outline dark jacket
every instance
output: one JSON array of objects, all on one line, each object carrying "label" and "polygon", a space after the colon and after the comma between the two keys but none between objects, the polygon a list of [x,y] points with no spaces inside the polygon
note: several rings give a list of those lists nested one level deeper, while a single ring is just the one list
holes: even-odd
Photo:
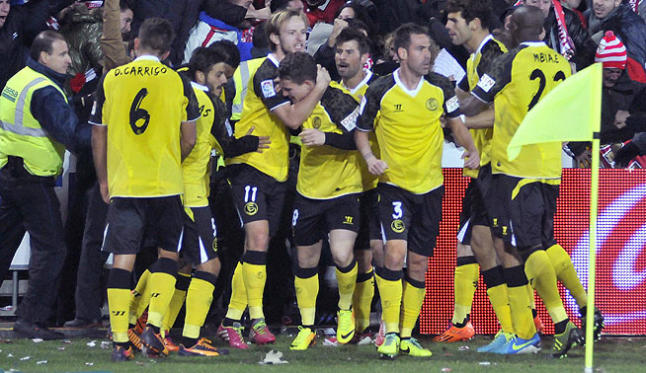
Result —
[{"label": "dark jacket", "polygon": [[41,0],[33,0],[24,5],[12,5],[10,11],[2,28],[0,28],[0,90],[2,90],[9,79],[25,66],[28,50],[33,40],[38,33],[47,29],[46,21],[50,15],[60,10],[73,1],[51,0],[53,1]]},{"label": "dark jacket", "polygon": [[[66,103],[60,92],[56,88],[49,86],[35,90],[32,96],[30,108],[31,114],[40,124],[43,129],[48,132],[49,136],[65,146],[69,150],[75,152],[81,150],[90,148],[91,144],[91,129],[89,125],[80,123],[71,105]],[[58,73],[35,61],[28,57],[27,66],[40,73],[47,76],[53,81],[62,89],[67,75]]]},{"label": "dark jacket", "polygon": [[592,12],[588,11],[585,13],[588,18],[589,31],[594,41],[598,42],[605,32],[609,30],[613,31],[625,45],[628,56],[627,69],[631,78],[636,81],[646,83],[646,24],[643,19],[632,11],[629,5],[624,3],[620,5],[609,14],[605,19],[601,20],[597,19]]},{"label": "dark jacket", "polygon": [[184,57],[184,51],[186,43],[188,39],[191,28],[194,26],[198,19],[203,0],[176,0],[172,2],[168,18],[171,22],[176,33],[176,36],[172,44],[171,51],[169,58],[174,65],[180,65]]},{"label": "dark jacket", "polygon": [[[577,65],[577,70],[581,70],[593,63],[597,46],[591,38],[587,30],[582,24],[580,19],[575,12],[567,8],[563,8],[566,26],[568,33],[574,44],[575,50],[575,54],[572,61]],[[558,24],[555,15],[554,7],[552,7],[545,21],[544,27],[546,31],[545,42],[552,48],[562,53],[560,49],[559,34]]]},{"label": "dark jacket", "polygon": [[64,36],[68,44],[70,56],[72,60],[72,64],[69,72],[74,75],[79,73],[83,74],[93,67],[99,74],[100,72],[103,55],[100,42],[102,31],[102,15],[101,9],[88,10],[86,6],[82,4],[78,4],[73,6],[60,21],[61,28],[60,31]]}]

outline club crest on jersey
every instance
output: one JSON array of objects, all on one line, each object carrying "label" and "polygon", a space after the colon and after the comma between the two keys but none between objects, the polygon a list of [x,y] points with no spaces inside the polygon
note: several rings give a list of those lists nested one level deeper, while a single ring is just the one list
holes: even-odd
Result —
[{"label": "club crest on jersey", "polygon": [[249,202],[245,204],[244,209],[245,214],[251,216],[255,215],[258,211],[258,205],[254,202]]},{"label": "club crest on jersey", "polygon": [[426,108],[430,111],[434,111],[438,109],[439,105],[438,106],[438,102],[435,98],[431,98],[426,101]]},{"label": "club crest on jersey", "polygon": [[391,226],[392,231],[396,233],[400,233],[404,232],[405,228],[405,225],[403,221],[399,219],[392,221]]},{"label": "club crest on jersey", "polygon": [[276,96],[276,93],[274,88],[274,84],[273,80],[265,80],[261,82],[261,89],[262,93],[265,98],[268,98]]},{"label": "club crest on jersey", "polygon": [[312,121],[313,128],[318,129],[321,127],[321,118],[319,116],[315,116]]}]

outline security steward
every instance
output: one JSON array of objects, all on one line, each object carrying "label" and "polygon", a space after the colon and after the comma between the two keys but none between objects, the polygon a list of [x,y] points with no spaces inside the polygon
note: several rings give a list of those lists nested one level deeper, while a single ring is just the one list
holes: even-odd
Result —
[{"label": "security steward", "polygon": [[62,334],[49,330],[45,325],[51,315],[57,291],[58,280],[66,254],[63,225],[58,200],[54,188],[57,178],[62,172],[65,147],[73,151],[82,147],[90,147],[90,126],[81,126],[62,88],[71,62],[66,41],[61,34],[53,31],[42,31],[34,40],[26,66],[8,81],[0,97],[0,214],[0,281],[4,277],[26,230],[30,234],[31,252],[28,290],[17,310],[17,320],[14,325],[14,331],[23,337],[48,339],[63,338]]}]

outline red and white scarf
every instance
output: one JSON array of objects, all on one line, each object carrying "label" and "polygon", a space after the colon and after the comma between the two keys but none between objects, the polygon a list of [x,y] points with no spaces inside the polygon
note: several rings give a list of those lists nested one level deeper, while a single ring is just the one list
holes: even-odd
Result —
[{"label": "red and white scarf", "polygon": [[565,57],[568,61],[571,60],[575,53],[575,48],[574,43],[569,34],[567,29],[565,20],[565,16],[562,5],[559,0],[552,0],[554,8],[558,29],[559,42],[561,54]]}]

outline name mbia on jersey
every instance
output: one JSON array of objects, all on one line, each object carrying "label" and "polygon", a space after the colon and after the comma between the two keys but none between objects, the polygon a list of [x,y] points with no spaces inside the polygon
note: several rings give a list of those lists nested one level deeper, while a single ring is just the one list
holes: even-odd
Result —
[{"label": "name mbia on jersey", "polygon": [[546,53],[541,52],[537,53],[533,53],[534,62],[547,63],[558,63],[558,59],[556,54]]}]

